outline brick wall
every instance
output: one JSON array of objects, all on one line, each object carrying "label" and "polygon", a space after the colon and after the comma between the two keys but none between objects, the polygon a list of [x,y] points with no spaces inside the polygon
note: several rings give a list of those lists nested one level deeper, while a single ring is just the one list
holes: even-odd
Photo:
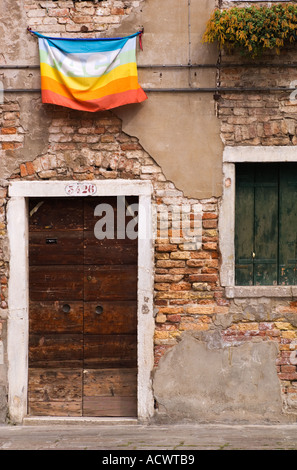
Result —
[{"label": "brick wall", "polygon": [[9,150],[14,150],[22,147],[24,138],[24,131],[21,126],[20,121],[20,107],[17,101],[4,102],[4,103],[0,108],[0,149],[2,150],[1,155],[4,155],[4,151]]},{"label": "brick wall", "polygon": [[25,9],[27,10],[28,24],[32,29],[36,28],[41,33],[53,33],[56,35],[62,35],[66,33],[70,37],[78,33],[82,33],[86,36],[96,37],[100,33],[104,32],[113,27],[120,25],[123,19],[131,14],[131,12],[141,4],[144,0],[104,0],[99,3],[90,1],[75,2],[71,0],[53,2],[49,1],[25,0]]},{"label": "brick wall", "polygon": [[[297,103],[291,91],[267,91],[222,93],[218,102],[219,116],[221,120],[221,134],[224,144],[229,145],[296,145],[297,141],[296,130],[297,120],[296,115]],[[257,67],[249,66],[226,67],[222,71],[220,77],[222,87],[271,88],[292,86],[291,83],[297,80],[297,75],[294,68],[281,66],[280,64],[290,63],[294,58],[290,53],[284,52],[281,57],[264,57],[260,63],[268,64]],[[225,62],[241,63],[242,59],[236,56],[228,57]],[[270,62],[274,63],[274,67],[268,67]]]},{"label": "brick wall", "polygon": [[[53,115],[49,129],[48,151],[32,160],[22,162],[9,179],[37,180],[62,179],[113,179],[118,178],[151,180],[154,189],[153,202],[156,208],[168,208],[166,230],[163,224],[162,211],[157,210],[157,219],[155,251],[155,298],[156,326],[155,339],[156,365],[164,351],[175,344],[183,331],[204,331],[209,329],[211,322],[211,314],[220,311],[223,302],[218,273],[219,262],[217,225],[218,209],[216,197],[202,201],[184,198],[183,193],[176,188],[172,182],[167,181],[161,169],[150,155],[145,152],[136,138],[122,133],[121,122],[112,112],[97,113],[93,115],[57,107],[48,110]],[[179,208],[186,208],[186,221],[183,225],[191,229],[198,204],[202,225],[197,228],[199,237],[199,250],[181,233],[179,219],[174,217],[174,212],[179,215]]]}]

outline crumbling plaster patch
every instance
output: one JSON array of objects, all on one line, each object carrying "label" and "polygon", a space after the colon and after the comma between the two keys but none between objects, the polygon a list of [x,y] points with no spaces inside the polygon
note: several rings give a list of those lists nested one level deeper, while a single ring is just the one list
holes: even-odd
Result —
[{"label": "crumbling plaster patch", "polygon": [[[139,105],[128,105],[115,110],[116,115],[123,119],[123,131],[138,138],[143,147],[161,167],[167,179],[173,182],[177,188],[183,192],[185,197],[201,199],[221,195],[222,187],[222,158],[223,146],[220,137],[220,123],[215,114],[215,104],[212,93],[149,92],[147,101]],[[147,0],[140,8],[123,21],[121,27],[116,29],[117,33],[128,34],[135,30],[135,25],[144,26],[143,46],[144,50],[138,52],[138,64],[161,64],[216,63],[218,51],[215,46],[207,46],[200,43],[208,17],[216,5],[215,0],[194,0],[189,1],[171,0],[169,9],[168,3],[157,0]],[[139,69],[140,84],[144,87],[151,88],[200,87],[204,86],[211,87],[216,85],[215,70],[204,69],[203,72],[173,69],[167,72],[166,81],[160,78],[160,72],[165,73],[166,67],[164,71],[155,69],[151,71]],[[182,77],[177,75],[182,73]]]},{"label": "crumbling plaster patch", "polygon": [[37,44],[35,47],[28,47],[28,41],[30,41],[26,28],[27,28],[27,22],[26,11],[24,7],[23,1],[7,0],[1,0],[0,5],[0,15],[1,19],[0,28],[0,37],[6,40],[1,40],[0,49],[0,56],[4,57],[5,61],[3,62],[6,64],[18,65],[26,63],[30,63],[30,60],[34,61],[37,48]]},{"label": "crumbling plaster patch", "polygon": [[189,333],[182,336],[181,342],[165,354],[161,359],[158,368],[155,372],[153,384],[155,396],[160,408],[159,419],[163,416],[173,421],[186,420],[194,420],[198,422],[265,422],[278,422],[283,419],[281,391],[275,365],[278,347],[273,341],[253,340],[237,346],[221,347],[211,347],[205,342],[198,340]]},{"label": "crumbling plaster patch", "polygon": [[13,134],[11,137],[13,139],[17,138],[20,143],[20,147],[13,150],[9,150],[5,151],[5,157],[2,162],[0,172],[0,178],[7,179],[11,176],[23,161],[32,161],[38,156],[44,154],[48,150],[49,128],[52,119],[51,112],[41,104],[40,97],[33,97],[29,94],[18,96],[17,102],[18,100],[20,119],[20,124],[17,130],[16,138]]}]

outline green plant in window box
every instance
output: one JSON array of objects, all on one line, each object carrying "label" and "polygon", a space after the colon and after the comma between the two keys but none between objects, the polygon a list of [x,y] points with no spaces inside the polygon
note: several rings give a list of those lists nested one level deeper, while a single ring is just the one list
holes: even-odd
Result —
[{"label": "green plant in window box", "polygon": [[209,20],[203,38],[203,42],[217,42],[220,48],[224,48],[229,51],[238,50],[244,55],[255,57],[259,56],[266,51],[272,50],[279,54],[282,48],[295,43],[297,39],[297,4],[275,4],[271,7],[263,6],[238,7],[222,10],[216,9]]}]

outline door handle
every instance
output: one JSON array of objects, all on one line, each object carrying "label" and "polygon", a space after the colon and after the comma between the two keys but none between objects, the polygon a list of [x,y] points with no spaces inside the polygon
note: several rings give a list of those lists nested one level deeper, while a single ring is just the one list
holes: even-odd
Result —
[{"label": "door handle", "polygon": [[99,305],[97,307],[96,305],[95,312],[95,313],[99,315],[103,313],[103,307]]},{"label": "door handle", "polygon": [[63,312],[65,313],[69,313],[70,309],[70,305],[68,304],[64,304],[62,308]]}]

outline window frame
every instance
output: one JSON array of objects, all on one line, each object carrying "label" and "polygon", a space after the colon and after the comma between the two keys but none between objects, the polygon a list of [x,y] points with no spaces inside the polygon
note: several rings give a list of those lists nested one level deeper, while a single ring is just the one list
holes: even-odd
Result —
[{"label": "window frame", "polygon": [[223,153],[223,192],[220,206],[219,223],[219,239],[221,255],[221,264],[220,279],[222,287],[225,287],[226,298],[263,297],[292,297],[297,296],[297,285],[284,286],[280,285],[272,286],[239,286],[235,284],[235,202],[236,198],[235,189],[236,184],[235,177],[236,174],[235,169],[236,163],[246,163],[250,162],[259,163],[273,162],[277,163],[286,162],[297,162],[297,152],[295,147],[277,146],[244,146],[232,147],[226,146]]}]

